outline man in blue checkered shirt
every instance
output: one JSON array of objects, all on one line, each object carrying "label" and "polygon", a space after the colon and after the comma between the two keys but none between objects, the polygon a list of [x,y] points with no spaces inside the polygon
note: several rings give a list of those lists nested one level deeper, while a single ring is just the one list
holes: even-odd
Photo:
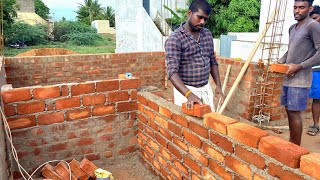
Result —
[{"label": "man in blue checkered shirt", "polygon": [[187,102],[187,108],[192,109],[194,103],[207,104],[211,106],[212,111],[214,111],[213,98],[213,94],[211,86],[209,83],[209,75],[211,74],[216,85],[215,93],[217,98],[221,98],[221,103],[223,103],[223,95],[221,87],[220,77],[218,68],[218,64],[215,57],[213,39],[211,32],[207,29],[203,27],[211,12],[211,5],[205,0],[194,0],[189,7],[187,22],[181,24],[179,28],[172,33],[165,43],[166,61],[168,76],[174,87],[174,103],[181,106],[183,102]]}]

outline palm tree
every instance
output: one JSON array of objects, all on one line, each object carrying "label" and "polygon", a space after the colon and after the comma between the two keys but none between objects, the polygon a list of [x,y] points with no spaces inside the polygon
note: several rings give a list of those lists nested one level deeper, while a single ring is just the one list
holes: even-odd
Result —
[{"label": "palm tree", "polygon": [[78,10],[76,12],[77,14],[76,18],[79,20],[77,21],[83,22],[90,25],[92,21],[100,19],[103,19],[103,12],[104,8],[100,5],[98,0],[84,0],[84,4],[78,4],[80,5]]},{"label": "palm tree", "polygon": [[110,27],[114,27],[115,25],[115,14],[113,9],[111,8],[113,7],[108,6],[105,10],[104,8],[103,17],[103,18],[109,20],[110,26]]}]

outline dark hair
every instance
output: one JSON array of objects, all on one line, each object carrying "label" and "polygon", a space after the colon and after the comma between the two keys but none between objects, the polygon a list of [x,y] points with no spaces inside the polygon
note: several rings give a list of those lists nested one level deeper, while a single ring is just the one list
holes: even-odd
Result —
[{"label": "dark hair", "polygon": [[194,12],[198,12],[199,8],[200,9],[206,13],[206,15],[210,15],[212,9],[209,3],[205,0],[194,0],[191,4],[189,8],[189,10],[191,10],[194,14]]},{"label": "dark hair", "polygon": [[318,5],[314,5],[316,6],[313,6],[313,10],[312,13],[311,11],[309,15],[312,16],[314,14],[320,14],[320,7]]},{"label": "dark hair", "polygon": [[295,0],[295,2],[300,2],[307,1],[309,3],[309,7],[312,6],[314,0]]}]

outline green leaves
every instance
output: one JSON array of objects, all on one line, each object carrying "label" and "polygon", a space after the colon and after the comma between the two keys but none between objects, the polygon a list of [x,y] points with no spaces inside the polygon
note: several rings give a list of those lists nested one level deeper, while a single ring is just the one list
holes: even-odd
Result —
[{"label": "green leaves", "polygon": [[42,0],[36,0],[34,1],[35,5],[35,13],[39,15],[41,17],[46,20],[47,19],[49,18],[50,10],[43,2]]}]

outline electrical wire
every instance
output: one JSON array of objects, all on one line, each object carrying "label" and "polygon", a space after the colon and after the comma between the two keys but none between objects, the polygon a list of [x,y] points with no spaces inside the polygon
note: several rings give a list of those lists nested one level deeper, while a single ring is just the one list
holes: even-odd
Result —
[{"label": "electrical wire", "polygon": [[42,164],[35,170],[30,174],[32,175],[28,174],[28,173],[19,162],[19,158],[18,157],[17,152],[13,144],[11,131],[9,125],[7,121],[7,119],[2,108],[0,108],[1,114],[3,118],[5,132],[8,140],[10,144],[11,149],[13,157],[17,164],[19,171],[21,174],[24,180],[33,180],[32,176],[43,166],[49,163],[56,162],[62,162],[66,164],[68,168],[69,172],[69,180],[71,180],[71,170],[70,166],[66,161],[62,160],[54,160],[48,161]]}]

